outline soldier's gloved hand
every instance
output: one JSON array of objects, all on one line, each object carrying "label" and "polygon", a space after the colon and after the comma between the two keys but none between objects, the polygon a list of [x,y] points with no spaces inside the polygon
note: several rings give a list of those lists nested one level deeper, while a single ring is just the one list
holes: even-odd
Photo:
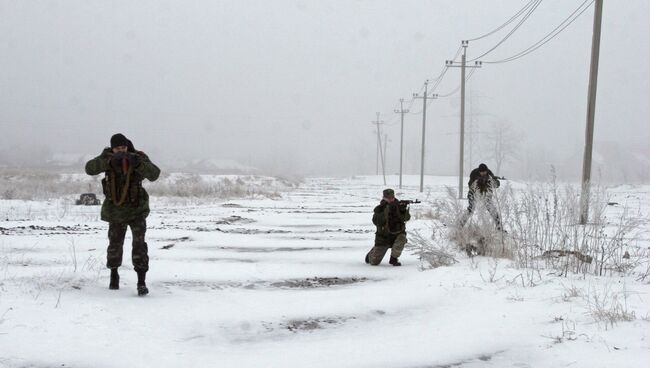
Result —
[{"label": "soldier's gloved hand", "polygon": [[123,160],[125,157],[124,153],[120,152],[113,154],[111,158],[109,164],[110,162],[111,167],[117,171],[121,170]]},{"label": "soldier's gloved hand", "polygon": [[130,166],[135,168],[139,166],[141,163],[142,162],[140,157],[139,155],[134,153],[130,153],[127,158]]},{"label": "soldier's gloved hand", "polygon": [[106,161],[109,162],[113,154],[113,153],[110,149],[106,148],[107,149],[103,149],[99,156],[100,157]]}]

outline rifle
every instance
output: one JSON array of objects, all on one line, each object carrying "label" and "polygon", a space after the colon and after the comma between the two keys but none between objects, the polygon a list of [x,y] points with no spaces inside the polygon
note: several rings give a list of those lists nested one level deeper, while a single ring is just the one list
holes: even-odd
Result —
[{"label": "rifle", "polygon": [[406,206],[412,204],[417,204],[421,203],[421,201],[417,199],[413,200],[399,200],[399,205],[402,206]]}]

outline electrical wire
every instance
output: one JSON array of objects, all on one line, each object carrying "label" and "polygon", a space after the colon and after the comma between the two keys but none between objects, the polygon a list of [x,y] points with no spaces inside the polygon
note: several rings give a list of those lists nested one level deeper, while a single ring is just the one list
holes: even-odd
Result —
[{"label": "electrical wire", "polygon": [[[454,94],[460,90],[461,86],[461,84],[459,84],[455,89],[447,93],[438,95],[438,98],[443,98],[452,96]],[[469,81],[469,80],[475,72],[477,70],[476,68],[472,68],[469,72],[465,78],[465,82]]]},{"label": "electrical wire", "polygon": [[[408,103],[407,110],[411,110],[416,98],[414,97],[416,96],[412,96]],[[424,81],[418,92],[417,93],[417,94],[421,94],[422,93],[424,89],[425,84]]]},{"label": "electrical wire", "polygon": [[456,61],[457,58],[460,54],[462,50],[463,46],[461,44],[458,49],[455,55],[451,60],[454,61]]},{"label": "electrical wire", "polygon": [[495,29],[481,36],[480,36],[473,38],[467,39],[467,41],[474,41],[482,39],[491,35],[499,31],[511,23],[527,10],[536,0],[531,0],[514,15],[504,23]]},{"label": "electrical wire", "polygon": [[529,18],[539,6],[543,0],[536,0],[532,7],[523,17],[513,28],[510,32],[503,37],[500,41],[488,50],[479,56],[468,61],[475,61],[491,53],[501,45],[521,27]]},{"label": "electrical wire", "polygon": [[444,71],[440,79],[435,83],[431,89],[431,92],[435,92],[436,91],[438,87],[441,83],[443,79],[442,78],[447,72],[449,68],[446,66],[445,65]]},{"label": "electrical wire", "polygon": [[[589,9],[594,2],[594,0],[586,0],[556,27],[541,39],[521,52],[500,60],[488,61],[484,61],[484,63],[491,64],[505,63],[516,60],[529,54],[535,51],[556,37],[577,19],[588,9]],[[585,4],[587,4],[585,8]]]},{"label": "electrical wire", "polygon": [[[595,0],[585,0],[565,19],[557,26],[542,38],[527,48],[509,57],[499,60],[482,62],[489,64],[505,63],[516,60],[529,54],[535,51],[556,37],[584,13],[593,4]],[[487,34],[466,41],[472,41],[484,38],[499,31],[514,21],[525,13],[522,19],[515,25],[511,31],[507,34],[495,45],[487,51],[478,57],[467,61],[475,61],[489,54],[502,44],[521,27],[539,6],[543,0],[531,0],[512,17],[503,24]],[[431,79],[434,83],[431,89],[427,89],[427,93],[431,93],[437,90],[444,78],[449,68],[446,64],[436,78]],[[447,93],[437,95],[438,98],[445,98],[453,95],[460,90],[461,84]],[[475,72],[477,68],[472,68],[465,78],[465,82],[468,82]],[[407,110],[411,110],[416,98],[414,96],[409,100]],[[453,62],[459,56],[462,49],[462,45],[456,52],[452,60]],[[423,108],[416,112],[409,111],[409,114],[422,114]],[[392,126],[396,124],[396,118],[386,125]],[[424,87],[424,83],[418,93],[422,94]],[[429,106],[434,98],[431,98],[426,105]]]}]

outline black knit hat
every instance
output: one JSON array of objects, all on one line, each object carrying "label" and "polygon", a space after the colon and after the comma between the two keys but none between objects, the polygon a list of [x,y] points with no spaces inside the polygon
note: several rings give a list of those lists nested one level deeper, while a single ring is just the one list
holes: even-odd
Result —
[{"label": "black knit hat", "polygon": [[479,172],[484,172],[488,171],[488,168],[486,164],[482,163],[478,166]]},{"label": "black knit hat", "polygon": [[383,192],[383,197],[386,198],[394,198],[395,195],[394,190],[389,188],[390,189],[385,189]]},{"label": "black knit hat", "polygon": [[113,135],[110,140],[111,148],[115,148],[121,146],[128,146],[129,141],[123,134],[119,133]]}]

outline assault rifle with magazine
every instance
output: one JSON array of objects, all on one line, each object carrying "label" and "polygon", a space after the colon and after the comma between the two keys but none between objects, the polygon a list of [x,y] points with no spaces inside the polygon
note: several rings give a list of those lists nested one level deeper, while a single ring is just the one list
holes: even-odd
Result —
[{"label": "assault rifle with magazine", "polygon": [[411,204],[417,204],[421,203],[421,201],[417,199],[413,200],[399,200],[398,204],[400,205],[398,206],[403,206],[405,207]]}]

